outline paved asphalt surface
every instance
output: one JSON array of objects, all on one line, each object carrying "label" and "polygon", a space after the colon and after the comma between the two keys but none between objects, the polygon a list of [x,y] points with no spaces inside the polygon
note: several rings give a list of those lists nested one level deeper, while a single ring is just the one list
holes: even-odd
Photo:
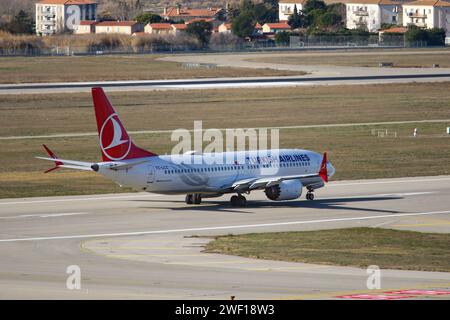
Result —
[{"label": "paved asphalt surface", "polygon": [[[102,86],[110,91],[114,90],[119,91],[128,90],[132,91],[151,90],[209,89],[255,87],[300,86],[325,85],[342,85],[423,82],[435,82],[450,81],[450,68],[391,68],[315,65],[289,64],[264,62],[257,59],[272,57],[281,59],[290,53],[233,53],[231,54],[202,54],[170,55],[160,58],[161,61],[169,61],[181,63],[201,63],[212,64],[222,67],[269,69],[308,72],[303,76],[273,77],[252,77],[193,79],[161,80],[126,81],[104,81],[82,82],[50,83],[0,84],[0,94],[22,94],[76,92],[88,92],[92,86]],[[302,57],[317,56],[323,57],[325,61],[331,61],[335,55],[343,55],[342,51],[336,52],[306,52],[296,55],[301,63]],[[390,55],[421,54],[425,52],[430,55],[437,54],[442,55],[444,51],[387,51]],[[346,55],[379,55],[380,51],[368,52],[361,52],[345,52]]]},{"label": "paved asphalt surface", "polygon": [[164,90],[203,89],[209,89],[271,87],[333,85],[347,85],[370,84],[421,82],[439,82],[450,81],[450,70],[425,70],[421,69],[415,72],[408,70],[398,74],[360,75],[349,75],[320,77],[316,76],[263,77],[255,77],[196,79],[162,80],[120,81],[71,82],[69,83],[40,83],[18,84],[0,84],[0,94],[26,94],[49,93],[82,92],[90,92],[92,87],[102,87],[111,91],[131,91]]},{"label": "paved asphalt surface", "polygon": [[[276,203],[266,200],[263,192],[255,192],[248,196],[248,206],[244,208],[232,208],[228,203],[229,196],[216,199],[208,199],[200,206],[186,206],[183,196],[169,196],[149,194],[124,194],[18,199],[4,199],[0,201],[0,298],[65,298],[74,299],[115,298],[160,299],[228,299],[232,294],[238,299],[250,298],[299,299],[339,299],[343,295],[417,289],[450,290],[450,273],[386,270],[381,271],[381,290],[371,291],[366,288],[366,269],[257,260],[223,255],[201,253],[202,246],[211,239],[204,237],[191,237],[223,234],[296,230],[310,230],[364,226],[381,227],[443,233],[450,233],[450,176],[435,176],[373,180],[332,182],[325,188],[316,191],[316,201],[303,200]],[[66,270],[69,265],[78,265],[81,269],[81,290],[66,289]],[[441,295],[434,298],[449,299],[450,295]]]}]

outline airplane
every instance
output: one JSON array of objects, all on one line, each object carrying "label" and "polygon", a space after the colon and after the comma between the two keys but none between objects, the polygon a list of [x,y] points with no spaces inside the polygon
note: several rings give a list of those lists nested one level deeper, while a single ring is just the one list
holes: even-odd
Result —
[{"label": "airplane", "polygon": [[[200,204],[203,198],[219,197],[225,194],[233,194],[230,199],[231,206],[246,206],[246,199],[244,195],[256,190],[263,190],[269,200],[278,201],[298,199],[302,194],[302,189],[307,188],[306,199],[314,200],[314,190],[324,186],[335,173],[335,169],[327,159],[327,153],[322,155],[313,151],[298,149],[280,149],[247,151],[225,152],[218,155],[228,159],[243,159],[245,161],[220,164],[209,160],[218,154],[207,153],[199,154],[193,152],[187,157],[194,161],[185,164],[186,155],[159,155],[136,146],[127,132],[102,88],[91,88],[99,137],[99,142],[103,161],[95,163],[62,159],[56,156],[47,146],[43,145],[49,156],[36,158],[55,162],[55,166],[49,169],[45,173],[61,168],[92,171],[112,180],[122,186],[130,187],[135,190],[161,194],[184,194],[186,204]],[[261,154],[268,155],[261,158]]]}]

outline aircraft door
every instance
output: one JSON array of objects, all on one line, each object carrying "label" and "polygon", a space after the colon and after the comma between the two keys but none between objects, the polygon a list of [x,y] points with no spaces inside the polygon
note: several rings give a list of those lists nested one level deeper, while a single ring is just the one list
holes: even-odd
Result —
[{"label": "aircraft door", "polygon": [[150,165],[148,165],[147,168],[147,184],[151,184],[154,182],[155,176],[154,178],[155,174],[154,166]]}]

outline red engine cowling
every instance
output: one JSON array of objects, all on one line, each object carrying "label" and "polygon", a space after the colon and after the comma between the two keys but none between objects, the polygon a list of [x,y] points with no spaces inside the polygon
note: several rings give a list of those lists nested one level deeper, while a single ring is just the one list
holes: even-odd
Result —
[{"label": "red engine cowling", "polygon": [[296,199],[300,197],[302,193],[302,188],[303,186],[300,180],[296,179],[294,180],[289,180],[283,181],[278,185],[272,186],[265,189],[265,193],[268,199],[275,201],[287,200],[291,200]]}]

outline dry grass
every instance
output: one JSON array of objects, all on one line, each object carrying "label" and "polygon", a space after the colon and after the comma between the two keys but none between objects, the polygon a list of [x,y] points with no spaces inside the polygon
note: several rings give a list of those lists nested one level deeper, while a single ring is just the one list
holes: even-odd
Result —
[{"label": "dry grass", "polygon": [[28,57],[0,58],[0,83],[60,82],[118,80],[141,80],[164,79],[221,77],[293,75],[303,74],[300,72],[280,71],[267,69],[235,68],[220,67],[216,68],[195,68],[191,69],[183,68],[181,63],[162,61],[157,61],[158,55],[112,55],[110,56],[80,56]]},{"label": "dry grass", "polygon": [[251,59],[251,61],[297,65],[323,65],[344,66],[367,67],[378,67],[379,62],[392,62],[395,67],[432,67],[433,64],[438,64],[442,67],[446,68],[450,67],[450,50],[442,50],[438,53],[434,52],[427,52],[426,50],[419,53],[410,54],[410,53],[399,54],[395,51],[387,52],[382,51],[375,54],[368,54],[353,52],[350,54],[339,54],[335,53],[331,54],[318,53],[314,55],[298,53],[290,54],[284,56],[257,58],[259,59]]},{"label": "dry grass", "polygon": [[353,266],[365,268],[371,265],[377,265],[382,269],[397,269],[450,272],[450,253],[448,245],[450,241],[450,234],[421,233],[417,232],[372,228],[351,228],[347,229],[338,229],[296,232],[269,233],[220,236],[206,246],[206,252],[218,253],[263,259],[347,266]]},{"label": "dry grass", "polygon": [[[435,119],[450,119],[450,96],[449,83],[425,83],[419,84],[374,85],[366,86],[334,86],[250,89],[162,91],[132,92],[111,92],[109,96],[129,130],[161,130],[181,128],[192,128],[194,120],[202,120],[205,128],[276,126],[340,123]],[[71,132],[96,132],[91,95],[87,94],[78,94],[0,95],[0,136],[49,134]]]}]

